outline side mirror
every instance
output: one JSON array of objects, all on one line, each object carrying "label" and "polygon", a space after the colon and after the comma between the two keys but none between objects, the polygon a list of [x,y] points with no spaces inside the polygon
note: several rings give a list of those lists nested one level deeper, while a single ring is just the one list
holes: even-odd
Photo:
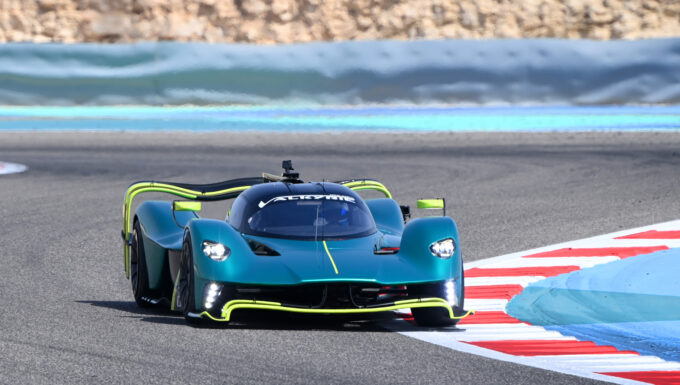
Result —
[{"label": "side mirror", "polygon": [[417,209],[442,209],[444,217],[446,214],[445,198],[438,198],[436,199],[421,199],[417,201]]},{"label": "side mirror", "polygon": [[400,205],[402,216],[405,224],[411,217],[411,215],[410,206],[406,205]]},{"label": "side mirror", "polygon": [[201,202],[193,201],[173,201],[173,210],[176,211],[200,211],[202,207]]}]

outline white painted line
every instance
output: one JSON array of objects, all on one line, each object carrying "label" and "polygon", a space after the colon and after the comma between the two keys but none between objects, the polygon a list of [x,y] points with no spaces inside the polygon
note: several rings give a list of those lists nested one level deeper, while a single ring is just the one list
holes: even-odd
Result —
[{"label": "white painted line", "polygon": [[565,366],[571,366],[575,365],[596,372],[614,372],[637,371],[672,370],[680,370],[680,363],[674,362],[669,362],[654,356],[644,356],[629,354],[601,354],[599,355],[574,355],[536,356],[537,359],[544,359],[548,360],[556,365]]},{"label": "white painted line", "polygon": [[591,267],[600,264],[608,263],[613,261],[620,260],[620,258],[616,256],[608,256],[604,257],[552,257],[530,258],[521,258],[510,260],[496,262],[485,266],[485,268],[510,268],[533,267],[568,266],[578,266],[582,268]]},{"label": "white painted line", "polygon": [[564,336],[558,332],[554,331],[548,331],[541,327],[521,323],[519,324],[502,324],[470,325],[466,324],[459,327],[464,332],[451,334],[451,336],[460,341],[485,341],[508,340],[576,340],[576,338],[568,336]]},{"label": "white painted line", "polygon": [[[499,328],[503,328],[512,331],[514,327],[518,331],[522,326],[536,328],[537,326],[530,325],[526,323],[495,323],[497,324],[490,323],[470,324],[466,323],[458,326],[459,331],[464,332],[472,330],[489,329],[495,330],[499,330]],[[546,329],[540,328],[544,331]]]},{"label": "white painted line", "polygon": [[[549,340],[572,341],[577,341],[575,337],[563,336],[557,332],[548,332],[541,328],[532,330],[530,325],[523,325],[527,327],[525,331],[519,330],[512,330],[508,331],[503,329],[499,331],[481,329],[481,330],[470,331],[463,328],[459,332],[451,333],[445,333],[440,335],[440,339],[449,339],[457,341],[468,342],[508,340],[515,340],[519,341],[526,340]],[[416,338],[424,337],[424,333],[433,333],[430,331],[402,331],[403,334]]]},{"label": "white painted line", "polygon": [[19,173],[26,171],[28,168],[27,166],[20,164],[14,163],[0,162],[0,175],[4,175],[8,174]]},{"label": "white painted line", "polygon": [[465,278],[465,286],[468,287],[479,286],[502,285],[513,285],[511,284],[520,285],[525,287],[531,283],[539,281],[545,279],[545,277],[539,276],[519,276],[515,277],[479,277]]},{"label": "white painted line", "polygon": [[[676,245],[680,243],[680,240],[676,239],[617,239],[613,238],[607,240],[597,239],[593,241],[586,240],[574,241],[579,243],[568,243],[560,247],[554,246],[549,250],[556,250],[569,247],[574,248],[598,248],[621,247],[643,247],[668,246],[669,242]],[[533,254],[533,252],[527,252],[523,255],[528,255]],[[643,231],[637,231],[632,234],[635,234]],[[630,234],[624,234],[627,235],[632,235]]]},{"label": "white painted line", "polygon": [[[645,247],[662,246],[666,246],[670,248],[676,248],[680,247],[680,239],[613,239],[611,245],[608,245],[608,247]],[[680,228],[675,228],[676,230],[680,230]]]},{"label": "white painted line", "polygon": [[505,308],[509,300],[503,299],[465,299],[465,308],[477,311],[505,311]]}]

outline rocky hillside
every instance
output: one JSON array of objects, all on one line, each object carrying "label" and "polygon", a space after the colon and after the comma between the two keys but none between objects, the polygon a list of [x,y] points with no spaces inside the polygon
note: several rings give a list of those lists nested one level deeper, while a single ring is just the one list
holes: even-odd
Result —
[{"label": "rocky hillside", "polygon": [[680,36],[680,0],[675,0],[0,0],[0,42],[124,42],[165,40],[184,41],[281,43],[348,40],[470,38],[474,39],[554,37],[563,38],[622,39]]}]

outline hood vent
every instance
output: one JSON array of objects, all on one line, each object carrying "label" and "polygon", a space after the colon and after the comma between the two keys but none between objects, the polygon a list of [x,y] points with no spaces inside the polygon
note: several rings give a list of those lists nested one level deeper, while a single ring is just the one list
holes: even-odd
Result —
[{"label": "hood vent", "polygon": [[251,239],[247,239],[248,243],[250,247],[254,254],[262,256],[281,256],[278,252],[266,245],[262,243],[255,241]]}]

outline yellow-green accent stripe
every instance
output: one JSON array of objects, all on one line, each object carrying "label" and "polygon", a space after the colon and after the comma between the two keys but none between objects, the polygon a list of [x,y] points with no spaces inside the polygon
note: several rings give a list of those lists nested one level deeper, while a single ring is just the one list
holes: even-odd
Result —
[{"label": "yellow-green accent stripe", "polygon": [[177,201],[173,202],[173,209],[176,211],[200,211],[202,207],[201,202],[195,201]]},{"label": "yellow-green accent stripe", "polygon": [[374,190],[382,192],[387,198],[392,198],[392,196],[388,189],[381,183],[376,181],[367,180],[363,181],[355,181],[343,183],[343,185],[355,191],[360,190]]},{"label": "yellow-green accent stripe", "polygon": [[323,244],[326,252],[333,266],[334,270],[336,274],[339,274],[338,270],[330,252],[328,248],[327,244],[325,240],[323,240]]},{"label": "yellow-green accent stripe", "polygon": [[271,310],[311,314],[350,314],[373,313],[410,308],[441,307],[447,309],[451,319],[462,319],[475,312],[470,310],[465,314],[461,316],[455,316],[451,307],[443,298],[424,298],[422,299],[417,299],[397,301],[393,305],[381,307],[367,308],[343,309],[319,309],[301,308],[285,306],[277,302],[249,300],[233,300],[226,303],[223,308],[221,314],[221,318],[215,317],[205,311],[199,314],[201,317],[205,317],[215,321],[229,322],[232,312],[239,309],[248,309]]}]

